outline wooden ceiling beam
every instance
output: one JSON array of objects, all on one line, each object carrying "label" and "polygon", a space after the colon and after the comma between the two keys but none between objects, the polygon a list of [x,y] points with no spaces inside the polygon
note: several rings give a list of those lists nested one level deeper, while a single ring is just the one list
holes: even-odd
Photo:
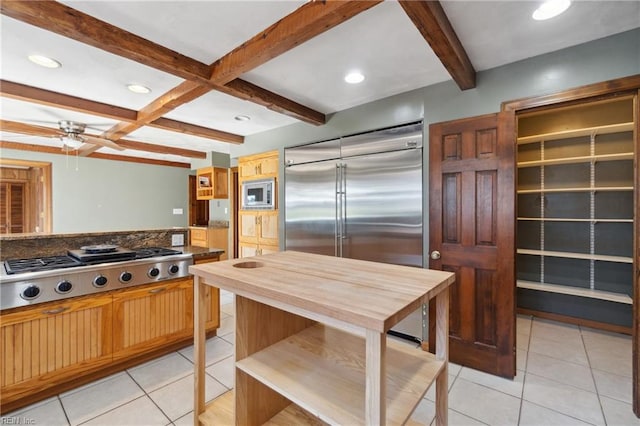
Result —
[{"label": "wooden ceiling beam", "polygon": [[[173,161],[151,159],[138,157],[117,155],[98,153],[91,153],[87,156],[90,158],[94,158],[137,163],[141,163],[182,168],[189,168],[191,167],[190,163],[177,162]],[[40,152],[59,155],[70,155],[59,148],[48,146],[29,144],[25,144],[9,141],[0,140],[0,149],[10,149],[34,152]]]},{"label": "wooden ceiling beam", "polygon": [[338,0],[309,1],[292,13],[273,24],[216,61],[211,67],[211,80],[217,84],[226,84],[243,74],[249,71],[319,35],[382,2],[382,0],[354,0],[350,1]]},{"label": "wooden ceiling beam", "polygon": [[[63,94],[0,79],[0,96],[52,107],[56,107],[117,120],[129,122],[136,121],[138,115],[137,111]],[[218,130],[166,118],[159,118],[146,124],[146,125],[170,131],[211,139],[218,141],[234,143],[242,143],[244,138],[241,136]]]},{"label": "wooden ceiling beam", "polygon": [[[192,158],[198,158],[203,159],[207,157],[205,152],[180,148],[170,147],[162,145],[126,140],[121,140],[116,142],[121,148],[164,154],[175,155]],[[40,137],[58,137],[65,134],[58,129],[33,125],[12,121],[0,119],[0,128],[2,131]],[[89,153],[100,147],[94,144],[83,144],[89,148],[82,148],[83,153]],[[85,133],[86,136],[101,137],[96,135]]]},{"label": "wooden ceiling beam", "polygon": [[476,87],[476,72],[465,50],[457,36],[439,1],[415,0],[398,0],[401,6],[430,46],[462,91]]},{"label": "wooden ceiling beam", "polygon": [[[317,125],[325,124],[326,118],[323,114],[264,89],[238,81],[230,87],[215,83],[210,80],[212,65],[208,65],[187,57],[136,35],[55,1],[33,1],[29,0],[15,1],[5,0],[0,3],[0,13],[21,21],[84,43],[106,51],[200,84],[212,90],[218,90],[231,95],[263,105],[267,104],[275,106],[272,109]],[[244,92],[244,88],[249,88],[249,92]]]}]

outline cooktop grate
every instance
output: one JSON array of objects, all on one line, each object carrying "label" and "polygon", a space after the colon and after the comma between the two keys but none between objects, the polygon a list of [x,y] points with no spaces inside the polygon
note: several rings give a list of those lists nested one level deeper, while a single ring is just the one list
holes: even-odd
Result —
[{"label": "cooktop grate", "polygon": [[18,273],[31,272],[71,267],[82,266],[83,263],[68,256],[48,256],[50,257],[45,257],[25,259],[14,259],[5,261],[5,269],[8,274],[14,274]]}]

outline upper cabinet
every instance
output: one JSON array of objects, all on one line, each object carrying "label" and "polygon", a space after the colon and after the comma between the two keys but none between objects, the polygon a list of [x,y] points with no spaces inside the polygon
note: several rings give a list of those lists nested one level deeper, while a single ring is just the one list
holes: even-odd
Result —
[{"label": "upper cabinet", "polygon": [[205,167],[197,170],[197,199],[200,200],[221,199],[225,199],[229,197],[228,190],[228,169],[219,167]]},{"label": "upper cabinet", "polygon": [[240,180],[265,178],[270,177],[278,177],[279,159],[278,151],[276,150],[240,158],[238,163]]}]

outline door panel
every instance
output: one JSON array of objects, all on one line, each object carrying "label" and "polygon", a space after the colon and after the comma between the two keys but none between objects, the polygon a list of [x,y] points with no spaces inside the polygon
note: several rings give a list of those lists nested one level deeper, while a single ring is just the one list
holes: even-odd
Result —
[{"label": "door panel", "polygon": [[285,229],[286,249],[326,255],[336,255],[335,239],[336,235],[336,178],[337,172],[336,161],[322,161],[315,163],[303,164],[287,167],[285,171],[285,204],[286,224]]},{"label": "door panel", "polygon": [[[494,374],[512,378],[515,374],[515,278],[514,255],[515,246],[514,117],[512,112],[491,115],[435,124],[430,127],[430,249],[440,251],[440,258],[430,260],[430,268],[456,272],[456,282],[450,292],[450,361]],[[434,346],[433,333],[430,333],[430,347]]]},{"label": "door panel", "polygon": [[345,226],[343,230],[343,257],[418,267],[423,267],[422,188],[422,149],[407,150],[367,155],[345,159],[342,173],[345,183]]}]

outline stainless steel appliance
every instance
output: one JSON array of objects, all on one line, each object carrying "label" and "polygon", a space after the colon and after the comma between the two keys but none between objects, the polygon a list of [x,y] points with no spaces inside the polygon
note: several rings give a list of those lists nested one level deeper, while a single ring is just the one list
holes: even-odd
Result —
[{"label": "stainless steel appliance", "polygon": [[118,247],[110,250],[69,250],[67,255],[24,259],[12,259],[4,262],[4,267],[0,269],[0,310],[80,296],[188,276],[188,267],[193,263],[191,254],[184,254],[177,250],[155,247],[149,247],[130,250]]},{"label": "stainless steel appliance", "polygon": [[242,182],[242,209],[249,210],[273,210],[275,207],[275,178],[269,178],[267,179],[252,180]]},{"label": "stainless steel appliance", "polygon": [[[422,166],[422,149],[423,127],[422,122],[285,149],[285,249],[418,267],[423,267]],[[418,341],[426,338],[425,308],[411,315],[393,330]]]}]

